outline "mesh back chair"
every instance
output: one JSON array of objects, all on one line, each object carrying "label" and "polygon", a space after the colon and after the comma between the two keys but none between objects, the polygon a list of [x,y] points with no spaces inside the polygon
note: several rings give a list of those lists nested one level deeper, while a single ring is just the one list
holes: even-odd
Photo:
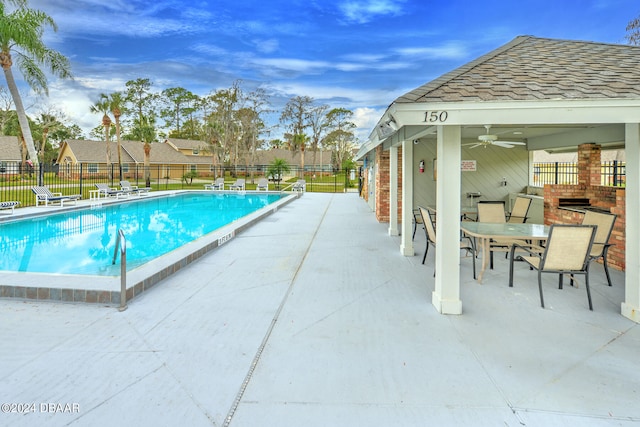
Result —
[{"label": "mesh back chair", "polygon": [[478,212],[478,222],[495,223],[506,223],[505,206],[505,201],[479,201],[477,206]]},{"label": "mesh back chair", "polygon": [[414,209],[413,212],[413,231],[412,240],[413,238],[414,240],[418,225],[423,225],[423,221],[422,216],[419,209]]},{"label": "mesh back chair", "polygon": [[586,211],[581,225],[595,225],[597,228],[590,256],[590,260],[595,260],[602,258],[607,281],[609,286],[613,286],[612,285],[608,268],[607,255],[609,249],[612,245],[608,243],[617,215],[613,214],[601,213],[590,211]]},{"label": "mesh back chair", "polygon": [[[478,222],[495,223],[506,223],[505,206],[505,201],[479,201],[477,206],[478,212],[478,217],[477,215]],[[493,269],[493,256],[494,252],[507,252],[510,245],[504,242],[500,243],[493,240],[490,243],[490,269]]]},{"label": "mesh back chair", "polygon": [[[418,209],[424,225],[426,237],[426,245],[422,263],[423,265],[425,262],[427,253],[430,245],[436,246],[436,234],[434,224],[431,218],[431,214],[427,208],[419,207]],[[462,236],[460,242],[460,249],[463,250],[470,251],[472,255],[473,265],[473,278],[476,279],[476,265],[475,258],[476,256],[475,245],[472,239],[467,236]],[[435,275],[435,269],[434,271],[434,277]]]},{"label": "mesh back chair", "polygon": [[[589,305],[589,309],[593,310],[589,284],[589,273],[590,255],[597,227],[589,225],[561,225],[555,224],[550,227],[548,240],[543,254],[541,255],[517,244],[512,246],[510,253],[509,286],[513,287],[513,269],[515,260],[521,260],[525,262],[533,269],[537,270],[541,306],[544,308],[544,302],[541,277],[543,273],[554,273],[559,275],[559,288],[562,289],[563,274],[569,274],[573,279],[574,275],[581,274],[585,276],[585,282]],[[524,250],[529,255],[515,255],[516,249]]]},{"label": "mesh back chair", "polygon": [[512,211],[509,213],[507,222],[512,223],[525,223],[528,219],[527,215],[531,204],[532,199],[527,197],[516,197],[513,207]]}]

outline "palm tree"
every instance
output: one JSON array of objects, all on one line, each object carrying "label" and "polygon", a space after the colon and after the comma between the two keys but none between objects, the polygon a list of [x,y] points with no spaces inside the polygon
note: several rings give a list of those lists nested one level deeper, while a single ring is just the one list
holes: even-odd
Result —
[{"label": "palm tree", "polygon": [[102,122],[105,134],[106,154],[106,159],[107,171],[109,176],[109,180],[112,181],[111,155],[110,140],[109,136],[111,124],[111,120],[107,113],[110,111],[110,105],[108,101],[108,97],[104,94],[101,93],[100,100],[90,107],[90,111],[93,113],[103,113]]},{"label": "palm tree", "polygon": [[151,143],[156,139],[155,118],[140,115],[140,118],[134,121],[135,125],[132,131],[132,135],[134,139],[144,142],[143,151],[144,149],[144,174],[146,187],[150,187],[150,161]]},{"label": "palm tree", "polygon": [[290,167],[288,163],[285,159],[279,158],[275,158],[272,162],[268,167],[267,171],[267,175],[271,177],[272,180],[276,181],[278,190],[280,187],[280,181],[282,180],[284,173],[290,172]]},{"label": "palm tree", "polygon": [[123,179],[122,174],[121,136],[120,119],[126,100],[124,96],[121,92],[115,92],[111,94],[111,96],[106,98],[106,100],[109,104],[109,108],[114,117],[115,121],[115,126],[117,145],[117,154],[119,173],[120,179]]},{"label": "palm tree", "polygon": [[[25,110],[12,70],[14,60],[27,84],[35,91],[48,94],[47,79],[45,73],[38,66],[45,65],[51,73],[62,78],[71,78],[70,64],[67,58],[60,53],[45,46],[42,39],[45,28],[50,28],[57,32],[57,26],[51,17],[41,11],[28,8],[26,0],[3,0],[0,4],[0,61],[16,110],[21,129],[30,159],[36,167],[39,162]],[[6,3],[11,3],[18,7],[12,13],[6,13]]]}]

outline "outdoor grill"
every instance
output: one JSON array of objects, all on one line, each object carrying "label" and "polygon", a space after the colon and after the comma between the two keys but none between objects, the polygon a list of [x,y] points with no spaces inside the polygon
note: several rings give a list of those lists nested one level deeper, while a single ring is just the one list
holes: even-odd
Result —
[{"label": "outdoor grill", "polygon": [[589,210],[590,211],[610,213],[608,209],[592,206],[588,198],[558,198],[558,205],[560,208],[575,209],[573,210],[585,211]]}]

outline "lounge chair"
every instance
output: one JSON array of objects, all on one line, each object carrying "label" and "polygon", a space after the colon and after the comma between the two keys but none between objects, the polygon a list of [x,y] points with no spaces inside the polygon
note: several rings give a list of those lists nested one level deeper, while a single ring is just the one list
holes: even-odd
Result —
[{"label": "lounge chair", "polygon": [[219,177],[213,183],[204,185],[204,188],[208,190],[224,190],[224,179],[223,177]]},{"label": "lounge chair", "polygon": [[[543,254],[541,255],[517,244],[512,246],[510,254],[509,287],[513,287],[513,276],[514,260],[520,260],[526,262],[531,268],[537,270],[541,307],[544,308],[544,302],[541,277],[542,273],[554,273],[559,275],[559,289],[563,288],[563,274],[570,274],[573,282],[573,275],[580,274],[585,275],[585,282],[588,299],[589,309],[593,310],[592,302],[589,285],[589,273],[590,255],[596,232],[596,227],[591,225],[575,225],[553,224],[550,228],[548,240]],[[515,250],[525,250],[529,255],[515,255]]]},{"label": "lounge chair", "polygon": [[[425,263],[427,253],[431,244],[435,248],[436,240],[436,233],[433,220],[432,220],[430,211],[423,207],[419,207],[418,210],[420,214],[423,225],[424,225],[426,237],[426,245],[423,257],[422,264]],[[472,239],[467,236],[462,236],[460,242],[460,250],[464,250],[471,253],[473,261],[473,278],[476,279],[476,264],[475,260],[476,254],[475,245]],[[435,270],[434,275],[435,277]]]},{"label": "lounge chair", "polygon": [[138,187],[130,184],[129,181],[123,180],[120,181],[121,191],[132,194],[135,194],[139,196],[144,195],[148,195],[148,193],[151,189],[147,187],[141,188]]},{"label": "lounge chair", "polygon": [[20,205],[20,202],[18,201],[6,201],[4,202],[0,202],[0,209],[11,209],[11,213],[9,214],[13,214],[16,206]]},{"label": "lounge chair", "polygon": [[258,181],[256,189],[256,191],[268,191],[268,180],[265,178],[260,178]]},{"label": "lounge chair", "polygon": [[244,191],[245,189],[245,179],[237,179],[234,183],[229,186],[230,191],[231,190]]},{"label": "lounge chair", "polygon": [[301,180],[297,180],[297,182],[293,184],[292,189],[293,191],[304,192],[306,191],[306,181],[303,179],[299,179]]},{"label": "lounge chair", "polygon": [[128,196],[128,193],[122,190],[110,187],[105,183],[98,183],[94,185],[97,189],[97,194],[99,199],[101,196],[108,197],[114,197],[118,198],[122,196]]},{"label": "lounge chair", "polygon": [[82,195],[63,195],[59,192],[53,193],[45,186],[33,186],[32,190],[36,197],[36,206],[43,204],[47,206],[51,204],[59,203],[62,208],[65,202],[70,203],[74,203],[79,199],[81,199]]}]

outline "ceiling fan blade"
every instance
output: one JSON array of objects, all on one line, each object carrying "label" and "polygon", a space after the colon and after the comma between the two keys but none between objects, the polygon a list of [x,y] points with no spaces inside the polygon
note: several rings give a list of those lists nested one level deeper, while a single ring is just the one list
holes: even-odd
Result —
[{"label": "ceiling fan blade", "polygon": [[504,148],[512,148],[515,146],[510,143],[511,142],[501,141],[494,141],[492,145],[498,146]]},{"label": "ceiling fan blade", "polygon": [[471,143],[467,144],[463,144],[463,146],[470,146],[469,149],[472,149],[481,146],[485,145],[486,144],[478,143]]},{"label": "ceiling fan blade", "polygon": [[525,142],[511,141],[497,140],[499,141],[494,141],[496,142],[508,144],[513,145],[526,145],[526,143]]}]

